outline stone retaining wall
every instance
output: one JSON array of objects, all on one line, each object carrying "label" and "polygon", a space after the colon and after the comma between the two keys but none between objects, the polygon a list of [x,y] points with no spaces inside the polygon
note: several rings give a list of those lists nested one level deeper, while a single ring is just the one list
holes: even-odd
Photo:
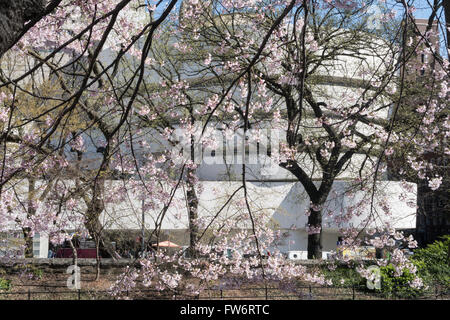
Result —
[{"label": "stone retaining wall", "polygon": [[[24,270],[25,266],[31,269],[42,270],[42,272],[61,273],[65,273],[68,267],[73,264],[73,258],[31,258],[23,259],[24,258],[7,261],[0,261],[0,274],[4,273],[8,274],[17,273]],[[100,262],[101,270],[102,274],[111,274],[123,272],[123,269],[134,264],[134,266],[139,267],[140,265],[138,260],[134,259],[120,259],[115,261],[109,258],[102,258]],[[78,261],[78,265],[81,269],[82,273],[96,273],[96,259],[86,259],[80,258]],[[328,262],[325,260],[300,260],[294,262],[297,264],[303,265],[307,267],[313,267],[322,265]]]},{"label": "stone retaining wall", "polygon": [[[44,258],[29,258],[27,259],[16,259],[12,261],[0,261],[0,273],[12,274],[21,272],[26,268],[37,270],[41,270],[45,273],[65,273],[68,267],[73,264],[73,259],[69,258],[56,258],[52,259]],[[132,266],[134,261],[137,267],[139,263],[131,259],[122,259],[115,261],[112,259],[107,259],[105,258],[100,260],[100,266],[102,274],[120,273],[126,266]],[[77,262],[80,268],[82,273],[95,273],[97,262],[95,259],[84,259],[80,258]]]}]

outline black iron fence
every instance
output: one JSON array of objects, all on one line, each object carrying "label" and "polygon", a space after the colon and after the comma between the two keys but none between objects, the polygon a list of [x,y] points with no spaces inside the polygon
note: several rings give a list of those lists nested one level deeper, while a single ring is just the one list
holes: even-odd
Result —
[{"label": "black iron fence", "polygon": [[162,291],[146,288],[123,291],[120,296],[112,296],[110,290],[83,289],[71,290],[61,285],[16,285],[12,291],[0,290],[0,300],[102,300],[125,299],[178,300],[298,300],[367,300],[390,299],[439,300],[450,300],[450,288],[437,285],[431,286],[424,290],[413,290],[409,287],[399,287],[394,291],[387,293],[381,290],[371,290],[364,286],[336,287],[311,285],[297,286],[293,289],[285,290],[274,287],[258,287],[229,289],[211,288],[194,295],[175,291]]}]

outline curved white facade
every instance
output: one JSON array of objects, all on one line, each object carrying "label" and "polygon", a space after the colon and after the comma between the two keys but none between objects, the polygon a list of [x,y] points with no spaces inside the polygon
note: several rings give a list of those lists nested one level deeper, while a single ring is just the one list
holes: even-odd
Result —
[{"label": "curved white facade", "polygon": [[[374,228],[389,222],[391,227],[398,229],[408,229],[415,228],[416,198],[415,185],[411,185],[407,190],[402,188],[402,183],[390,181],[377,182],[377,195],[372,207],[370,195],[363,203],[364,194],[361,190],[352,194],[347,192],[350,188],[350,182],[345,181],[356,177],[354,168],[358,168],[366,156],[361,154],[352,157],[350,166],[339,175],[323,209],[323,251],[335,250],[340,228]],[[260,153],[256,164],[246,164],[247,185],[251,210],[268,218],[274,228],[278,229],[283,236],[273,245],[283,252],[292,250],[303,251],[307,249],[307,211],[310,205],[309,198],[300,182],[288,171],[277,166],[268,171],[262,164],[267,159],[266,155]],[[214,158],[209,155],[204,156],[197,172],[203,190],[198,193],[199,201],[199,216],[207,221],[212,218],[235,191],[241,187],[242,164],[236,163],[228,165],[214,163],[218,157],[219,147]],[[129,190],[127,200],[113,204],[108,204],[102,215],[102,222],[106,230],[129,229],[142,229],[142,213],[141,202]],[[319,76],[348,78],[355,80],[366,80],[363,75],[370,69],[380,69],[383,64],[381,43],[374,44],[372,50],[377,50],[377,58],[371,50],[362,50],[361,55],[366,57],[365,63],[361,63],[360,59],[343,57],[330,69],[319,69]],[[175,206],[169,208],[168,213],[162,224],[162,230],[188,230],[186,199],[184,190],[180,187],[174,195]],[[338,107],[343,97],[347,97],[353,93],[357,99],[361,88],[323,83],[318,85],[316,89],[322,93],[321,99]],[[89,144],[89,139],[85,139],[87,151],[83,156],[82,167],[92,169],[97,167],[101,156],[93,146]],[[223,209],[218,219],[224,222],[240,210],[245,210],[238,205],[244,197],[241,189],[234,197],[235,203],[231,203]],[[155,220],[159,213],[157,210],[145,212],[145,227],[152,230],[155,226]],[[148,139],[154,139],[150,146],[154,152],[164,151],[165,147],[158,144],[158,135],[149,128]],[[313,172],[311,161],[303,160],[299,164],[316,180],[321,178],[320,172]],[[367,115],[384,119],[388,118],[388,108]],[[365,134],[372,134],[376,129],[358,123],[359,130]],[[124,182],[111,180],[106,182],[113,189],[119,187]],[[244,221],[235,227],[250,229],[250,221]],[[350,209],[359,213],[349,218],[345,215]],[[373,108],[385,103],[385,101],[377,101]],[[314,126],[314,118],[304,120]],[[108,52],[104,51],[104,59],[108,61]],[[323,129],[319,127],[310,130],[318,132]],[[19,188],[25,196],[27,188]],[[367,225],[366,217],[374,217]]]}]

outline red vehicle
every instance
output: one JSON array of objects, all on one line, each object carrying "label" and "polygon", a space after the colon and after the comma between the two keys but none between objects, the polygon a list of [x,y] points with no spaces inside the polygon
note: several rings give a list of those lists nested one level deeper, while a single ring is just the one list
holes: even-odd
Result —
[{"label": "red vehicle", "polygon": [[[96,258],[96,250],[94,241],[85,241],[87,240],[80,241],[77,239],[75,239],[74,244],[77,254],[77,258]],[[73,250],[68,242],[65,242],[61,248],[57,248],[55,258],[73,258]],[[101,253],[100,256],[101,258]]]},{"label": "red vehicle", "polygon": [[[94,248],[87,248],[83,249],[79,248],[77,249],[76,250],[77,254],[77,258],[96,258],[96,249]],[[72,258],[73,256],[73,252],[72,248],[59,248],[56,253],[56,258]]]}]

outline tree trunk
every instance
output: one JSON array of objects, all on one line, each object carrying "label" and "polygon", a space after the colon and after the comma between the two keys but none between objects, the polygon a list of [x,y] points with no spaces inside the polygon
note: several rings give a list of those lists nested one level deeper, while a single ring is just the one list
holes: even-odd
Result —
[{"label": "tree trunk", "polygon": [[22,31],[24,27],[25,22],[42,14],[45,8],[46,0],[0,0],[0,57],[7,51],[10,46],[14,44],[17,38]]},{"label": "tree trunk", "polygon": [[88,199],[85,195],[85,201],[88,207],[86,214],[86,221],[85,225],[89,233],[95,241],[102,245],[106,251],[110,254],[113,259],[116,260],[119,258],[110,241],[103,239],[102,235],[103,231],[103,227],[99,219],[101,214],[104,209],[103,197],[104,191],[104,185],[105,181],[104,178],[100,178],[91,186],[92,194],[92,198]]},{"label": "tree trunk", "polygon": [[99,253],[100,241],[99,237],[97,237],[95,238],[96,248],[96,274],[95,281],[98,281],[100,278],[100,255]]},{"label": "tree trunk", "polygon": [[73,256],[73,265],[77,266],[77,265],[78,260],[77,251],[73,243],[73,239],[70,239],[69,242],[70,246],[72,250]]},{"label": "tree trunk", "polygon": [[32,229],[28,227],[26,228],[22,228],[22,230],[24,237],[25,245],[25,249],[24,254],[25,258],[33,258],[33,238],[34,237],[30,236],[31,230]]},{"label": "tree trunk", "polygon": [[[317,211],[311,208],[310,210],[311,212],[308,218],[308,224],[310,229],[308,231],[308,259],[322,259],[322,214],[321,209]],[[310,232],[311,228],[316,228],[317,231]]]},{"label": "tree trunk", "polygon": [[94,210],[92,207],[87,213],[87,218],[86,227],[90,234],[94,239],[96,243],[97,249],[97,253],[99,245],[103,245],[104,249],[108,252],[114,260],[118,260],[118,256],[112,245],[110,241],[106,241],[106,240],[102,238],[102,234],[103,228],[101,224],[99,219],[100,215],[103,210]]},{"label": "tree trunk", "polygon": [[[187,189],[186,195],[187,199],[188,214],[190,243],[189,246],[188,255],[191,257],[197,257],[196,247],[198,240],[199,236],[199,232],[197,223],[198,215],[198,198],[195,191],[195,187],[194,182],[196,173],[194,168],[188,166],[187,173],[187,177],[186,181]],[[190,149],[190,160],[195,164],[195,137],[191,134]],[[193,117],[191,117],[191,124],[193,125],[195,122]]]},{"label": "tree trunk", "polygon": [[[33,238],[31,235],[31,228],[29,227],[24,227],[26,228],[22,228],[25,244],[25,250],[24,254],[25,258],[33,258],[34,254],[33,253]],[[29,178],[28,181],[29,181],[28,192],[28,199],[27,217],[28,219],[32,217],[35,213],[36,210],[34,209],[33,204],[33,199],[35,191],[35,179],[33,178]]]},{"label": "tree trunk", "polygon": [[189,224],[190,242],[189,251],[188,253],[190,257],[197,257],[196,250],[196,246],[198,241],[199,233],[197,224],[198,212],[198,199],[195,191],[195,187],[191,180],[195,173],[193,169],[188,169],[187,174],[188,175],[187,182],[187,199],[189,220]]}]

